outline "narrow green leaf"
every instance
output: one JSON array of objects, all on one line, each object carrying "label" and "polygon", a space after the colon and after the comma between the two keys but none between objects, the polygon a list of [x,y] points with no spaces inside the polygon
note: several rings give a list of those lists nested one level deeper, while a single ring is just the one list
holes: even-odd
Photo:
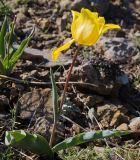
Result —
[{"label": "narrow green leaf", "polygon": [[5,17],[4,21],[1,28],[0,37],[0,57],[3,59],[6,53],[5,40],[6,33],[8,28],[7,29],[8,26],[7,17]]},{"label": "narrow green leaf", "polygon": [[58,98],[57,87],[55,81],[54,75],[51,67],[50,70],[51,81],[52,87],[52,102],[53,110],[54,118],[54,122],[56,122],[58,118],[59,114],[58,109]]},{"label": "narrow green leaf", "polygon": [[24,50],[28,44],[30,39],[31,38],[26,38],[28,39],[23,40],[20,45],[18,49],[17,49],[9,61],[10,66],[13,67],[17,61],[21,56]]},{"label": "narrow green leaf", "polygon": [[46,139],[43,137],[37,134],[32,134],[28,133],[23,130],[18,130],[16,131],[6,131],[5,142],[5,144],[9,146],[10,144],[10,146],[19,147],[25,150],[31,151],[32,152],[36,154],[45,155],[50,156],[48,157],[53,157],[53,153]]},{"label": "narrow green leaf", "polygon": [[7,49],[7,53],[9,56],[10,59],[10,48],[13,42],[14,42],[15,34],[14,30],[15,28],[15,19],[9,26],[9,35],[7,37],[7,42],[8,48]]},{"label": "narrow green leaf", "polygon": [[30,36],[29,34],[28,38],[24,39],[21,43],[19,47],[15,52],[15,54],[14,52],[10,60],[9,59],[9,63],[10,67],[8,68],[12,69],[15,64],[19,58],[20,58],[23,53],[24,50],[28,44],[33,34],[34,30],[34,27],[33,30],[32,29]]},{"label": "narrow green leaf", "polygon": [[4,66],[3,61],[0,60],[0,74],[5,74],[5,70]]},{"label": "narrow green leaf", "polygon": [[73,137],[68,138],[63,141],[60,143],[54,146],[52,149],[54,152],[58,152],[59,150],[66,149],[70,147],[71,147],[82,144],[86,142],[88,142],[99,139],[104,138],[115,136],[119,136],[126,135],[130,133],[129,131],[123,131],[111,130],[113,131],[109,130],[104,130],[102,131],[92,131],[79,134]]}]

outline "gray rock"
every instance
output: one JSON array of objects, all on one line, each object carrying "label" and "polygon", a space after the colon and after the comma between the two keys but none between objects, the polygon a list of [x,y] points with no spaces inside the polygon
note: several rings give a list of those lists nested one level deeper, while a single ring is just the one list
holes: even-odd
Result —
[{"label": "gray rock", "polygon": [[137,60],[139,61],[140,60],[139,56],[140,52],[138,48],[134,45],[136,44],[131,41],[125,38],[116,38],[102,37],[98,42],[96,45],[96,50],[101,51],[101,49],[105,57],[106,58],[114,62],[124,63],[129,62],[133,62],[133,60],[137,61]]},{"label": "gray rock", "polygon": [[5,112],[6,111],[6,107],[9,106],[9,102],[8,98],[4,95],[0,95],[0,112]]},{"label": "gray rock", "polygon": [[61,10],[65,10],[66,8],[70,10],[72,9],[75,10],[80,11],[82,7],[83,8],[86,8],[91,9],[90,5],[87,0],[73,0],[75,1],[67,0],[61,0],[60,3]]},{"label": "gray rock", "polygon": [[140,130],[140,117],[136,117],[136,118],[131,119],[129,126],[132,131],[136,131]]},{"label": "gray rock", "polygon": [[[98,63],[96,67],[95,65],[95,61],[92,62],[88,62],[83,65],[77,66],[79,67],[74,67],[71,76],[71,81],[77,81],[85,83],[89,83],[92,85],[78,85],[78,89],[82,91],[82,90],[87,92],[88,93],[97,93],[101,95],[106,95],[117,96],[119,92],[119,90],[123,85],[127,85],[129,83],[128,78],[126,74],[120,71],[117,71],[117,67],[115,70],[115,66],[111,67],[109,63],[104,62],[102,63],[107,63],[102,66],[101,67]],[[66,77],[67,73],[67,71],[64,72],[64,77]]]},{"label": "gray rock", "polygon": [[109,7],[109,0],[76,0],[72,1],[68,0],[61,0],[60,5],[62,10],[66,9],[66,8],[75,10],[80,11],[82,7],[83,8],[87,8],[93,11],[96,11],[103,15],[104,14],[106,13]]},{"label": "gray rock", "polygon": [[[28,128],[35,132],[40,134],[44,136],[49,140],[50,135],[52,131],[53,120],[52,101],[51,89],[49,88],[45,88],[47,89],[34,89],[33,91],[23,94],[23,95],[20,99],[18,105],[18,111],[19,117],[23,120],[28,120],[29,122]],[[58,135],[57,142],[61,140],[60,139],[62,140],[62,137],[64,137],[64,128],[62,124],[60,123],[58,123],[57,130]]]},{"label": "gray rock", "polygon": [[[68,65],[70,64],[72,60],[70,59],[72,58],[64,54],[60,54],[60,55],[57,61],[53,62],[55,61],[52,61],[51,51],[50,49],[42,50],[31,48],[27,47],[24,51],[24,53],[23,53],[21,58],[26,60],[30,60],[33,61],[33,60],[37,62],[42,62],[46,63],[42,65],[48,67],[53,67],[61,65]],[[19,45],[14,45],[14,48],[17,48],[15,49],[19,48]]]},{"label": "gray rock", "polygon": [[97,11],[102,15],[103,15],[108,11],[109,5],[109,0],[89,0],[92,7],[92,10]]},{"label": "gray rock", "polygon": [[34,114],[35,111],[36,113],[36,117],[39,117],[45,115],[46,113],[50,113],[52,112],[51,107],[51,89],[47,88],[43,90],[36,90],[36,89],[31,92],[30,92],[23,94],[23,95],[20,99],[18,105],[21,120],[22,119],[31,119],[33,114]]}]

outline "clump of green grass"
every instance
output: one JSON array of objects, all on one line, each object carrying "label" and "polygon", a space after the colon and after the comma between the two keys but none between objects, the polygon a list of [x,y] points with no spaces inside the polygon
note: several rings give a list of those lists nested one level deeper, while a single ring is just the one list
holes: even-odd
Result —
[{"label": "clump of green grass", "polygon": [[0,0],[0,15],[2,16],[6,16],[4,15],[9,16],[13,13],[12,12],[9,6],[2,0]]},{"label": "clump of green grass", "polygon": [[60,151],[59,154],[60,158],[62,158],[64,160],[70,160],[74,159],[79,160],[139,160],[140,154],[140,149],[133,149],[127,148],[127,145],[126,145],[122,147],[118,146],[113,148],[105,147],[96,147],[98,148],[91,146],[87,146],[89,147],[82,149],[77,148],[79,147],[75,147]]}]

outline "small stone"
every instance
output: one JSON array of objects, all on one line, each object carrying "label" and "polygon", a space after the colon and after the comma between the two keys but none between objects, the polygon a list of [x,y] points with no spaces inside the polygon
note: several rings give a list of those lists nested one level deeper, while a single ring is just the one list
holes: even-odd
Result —
[{"label": "small stone", "polygon": [[124,131],[128,130],[128,125],[125,123],[123,123],[116,128],[118,130],[124,130]]},{"label": "small stone", "polygon": [[126,116],[127,110],[123,107],[120,105],[116,105],[116,106],[112,104],[105,104],[107,105],[97,106],[97,116],[99,117],[97,117],[102,126],[107,128],[112,127],[116,127],[121,124],[123,123],[127,123],[128,121],[128,117]]},{"label": "small stone", "polygon": [[40,5],[43,5],[47,3],[49,1],[47,0],[39,0],[36,2]]},{"label": "small stone", "polygon": [[38,71],[38,75],[41,77],[45,77],[48,76],[49,78],[49,71],[47,70],[39,72]]},{"label": "small stone", "polygon": [[29,76],[29,73],[25,72],[26,73],[20,74],[20,78],[24,80],[27,80]]},{"label": "small stone", "polygon": [[32,70],[29,75],[31,77],[33,77],[37,75],[38,73],[38,71],[36,70]]},{"label": "small stone", "polygon": [[136,117],[136,118],[131,119],[129,126],[132,131],[136,131],[140,130],[140,117]]},{"label": "small stone", "polygon": [[46,18],[42,18],[37,21],[40,27],[44,32],[46,28],[47,29],[48,28],[50,23],[48,19]]},{"label": "small stone", "polygon": [[118,112],[117,110],[113,116],[112,121],[111,119],[110,125],[111,127],[114,126],[118,125],[122,122],[128,122],[129,118],[123,114],[119,109]]},{"label": "small stone", "polygon": [[124,73],[122,73],[122,74],[116,77],[116,79],[117,83],[122,85],[126,85],[130,82],[129,81],[128,75],[127,75]]},{"label": "small stone", "polygon": [[61,17],[63,18],[57,18],[56,22],[59,29],[59,32],[61,32],[65,31],[67,26],[68,22],[69,13],[68,12],[64,12],[63,16]]},{"label": "small stone", "polygon": [[90,96],[87,96],[86,99],[85,97],[83,101],[86,103],[83,103],[89,107],[92,107],[96,104],[102,103],[104,98],[100,96],[94,95]]},{"label": "small stone", "polygon": [[19,26],[21,23],[25,23],[28,19],[23,13],[18,13],[17,16],[16,22]]},{"label": "small stone", "polygon": [[60,6],[61,10],[65,10],[66,8],[71,10],[71,9],[79,11],[82,9],[80,8],[86,8],[91,9],[90,5],[87,0],[76,0],[72,1],[68,0],[61,0],[60,2]]},{"label": "small stone", "polygon": [[9,104],[9,101],[7,97],[4,95],[0,95],[0,112],[2,112],[6,110],[6,106],[10,105]]},{"label": "small stone", "polygon": [[80,127],[74,124],[73,123],[71,130],[70,130],[73,135],[78,134],[82,131],[81,130]]}]

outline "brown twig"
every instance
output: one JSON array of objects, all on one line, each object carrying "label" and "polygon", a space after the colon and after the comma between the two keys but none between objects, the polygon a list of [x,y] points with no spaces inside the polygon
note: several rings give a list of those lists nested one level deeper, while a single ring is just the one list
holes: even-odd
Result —
[{"label": "brown twig", "polygon": [[[0,79],[1,78],[13,81],[18,83],[30,85],[51,85],[51,82],[43,82],[31,81],[23,80],[11,77],[3,75],[0,75]],[[100,86],[90,83],[81,82],[69,81],[69,84],[81,85],[85,85],[97,88]],[[56,84],[64,84],[67,82],[62,81],[60,82],[56,82]]]}]

